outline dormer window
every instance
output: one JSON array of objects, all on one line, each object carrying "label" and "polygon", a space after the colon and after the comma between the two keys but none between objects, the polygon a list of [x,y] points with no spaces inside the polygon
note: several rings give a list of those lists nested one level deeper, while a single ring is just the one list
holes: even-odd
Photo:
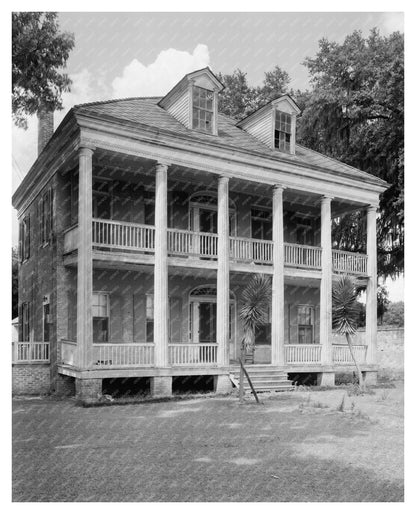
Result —
[{"label": "dormer window", "polygon": [[197,86],[193,86],[193,93],[192,97],[193,101],[192,126],[193,129],[202,130],[206,132],[213,133],[214,101],[214,93],[211,91]]},{"label": "dormer window", "polygon": [[277,110],[275,112],[275,123],[274,144],[275,148],[280,150],[284,152],[290,153],[291,149],[291,132],[292,118],[290,114]]},{"label": "dormer window", "polygon": [[218,94],[224,87],[208,67],[188,74],[163,98],[157,104],[168,112],[188,129],[197,131],[212,135],[218,135]]}]

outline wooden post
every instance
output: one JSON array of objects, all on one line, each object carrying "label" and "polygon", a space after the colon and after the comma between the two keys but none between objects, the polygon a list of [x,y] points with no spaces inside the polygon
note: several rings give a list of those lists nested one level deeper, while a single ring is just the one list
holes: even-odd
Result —
[{"label": "wooden post", "polygon": [[155,365],[158,367],[166,367],[168,364],[168,274],[167,251],[167,176],[168,164],[159,162],[156,165],[156,182],[155,205],[155,255],[154,278],[154,332],[155,354]]},{"label": "wooden post", "polygon": [[322,274],[320,292],[320,343],[322,346],[322,363],[327,365],[332,363],[332,252],[331,229],[331,202],[332,198],[326,196],[321,199],[321,236],[322,258]]},{"label": "wooden post", "polygon": [[367,364],[376,364],[377,340],[377,247],[376,224],[376,206],[369,206],[367,210],[367,267],[368,277],[366,293],[366,335],[367,353],[366,360]]},{"label": "wooden post", "polygon": [[93,363],[93,345],[92,308],[93,282],[92,239],[92,163],[93,149],[88,147],[79,147],[79,191],[78,214],[78,232],[79,236],[78,251],[77,284],[77,358],[76,365],[82,369],[89,369]]},{"label": "wooden post", "polygon": [[229,301],[230,294],[229,287],[229,204],[228,189],[229,181],[228,177],[221,176],[218,181],[218,214],[217,218],[218,228],[218,260],[217,283],[217,303],[216,326],[216,331],[218,347],[218,365],[223,366],[228,365],[229,361],[229,310],[230,306]]},{"label": "wooden post", "polygon": [[271,363],[274,365],[284,366],[284,233],[283,210],[283,187],[279,186],[275,186],[273,190],[273,268],[272,291],[272,316],[271,339]]}]

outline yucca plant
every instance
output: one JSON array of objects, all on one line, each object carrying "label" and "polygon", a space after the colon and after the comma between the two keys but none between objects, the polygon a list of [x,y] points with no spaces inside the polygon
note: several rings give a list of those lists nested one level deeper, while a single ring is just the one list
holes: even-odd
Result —
[{"label": "yucca plant", "polygon": [[[242,305],[239,312],[239,317],[242,323],[244,335],[243,336],[240,349],[240,370],[239,393],[240,402],[243,398],[244,392],[243,384],[244,376],[244,364],[247,353],[254,348],[256,329],[268,322],[268,310],[271,298],[272,287],[269,277],[261,274],[255,274],[252,278],[242,293]],[[248,380],[249,378],[247,372],[246,373]]]},{"label": "yucca plant", "polygon": [[365,389],[362,373],[359,365],[354,355],[351,337],[356,333],[360,309],[357,300],[357,292],[354,281],[350,277],[345,275],[340,278],[339,282],[334,285],[332,296],[332,317],[333,327],[337,333],[345,335],[350,352],[357,371],[359,386],[361,390]]}]

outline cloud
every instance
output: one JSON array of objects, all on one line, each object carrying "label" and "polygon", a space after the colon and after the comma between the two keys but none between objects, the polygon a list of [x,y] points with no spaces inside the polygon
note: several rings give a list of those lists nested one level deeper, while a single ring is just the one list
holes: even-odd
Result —
[{"label": "cloud", "polygon": [[155,61],[147,66],[135,59],[128,64],[124,69],[121,76],[114,79],[112,83],[112,98],[119,98],[137,96],[157,96],[166,94],[184,75],[192,71],[203,68],[209,65],[210,60],[208,47],[203,44],[198,44],[195,48],[192,53],[181,51],[171,48],[160,52]]}]

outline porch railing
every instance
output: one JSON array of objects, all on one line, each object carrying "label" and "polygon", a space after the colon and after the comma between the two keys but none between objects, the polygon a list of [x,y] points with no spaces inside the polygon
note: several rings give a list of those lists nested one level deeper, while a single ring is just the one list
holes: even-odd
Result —
[{"label": "porch railing", "polygon": [[238,237],[230,237],[230,258],[237,261],[254,262],[266,264],[271,264],[273,261],[273,242],[268,240],[263,240]]},{"label": "porch railing", "polygon": [[[339,364],[353,364],[353,360],[348,345],[332,345],[332,354],[333,362]],[[353,352],[356,359],[358,363],[365,363],[366,357],[367,346],[363,345],[353,345]]]},{"label": "porch railing", "polygon": [[312,269],[321,269],[321,260],[322,250],[320,247],[316,247],[303,245],[288,243],[284,243],[284,262],[286,266],[307,268]]},{"label": "porch railing", "polygon": [[360,274],[367,275],[367,255],[358,253],[342,251],[338,250],[332,250],[332,256],[333,270],[338,272],[342,272],[354,274]]},{"label": "porch railing", "polygon": [[293,364],[300,364],[321,363],[321,345],[307,344],[291,344],[289,345],[285,345],[284,349],[285,357],[285,362]]},{"label": "porch railing", "polygon": [[20,362],[31,363],[46,363],[50,362],[49,342],[13,342],[13,353],[12,360],[16,363]]},{"label": "porch railing", "polygon": [[218,253],[218,237],[216,233],[195,232],[178,229],[170,229],[168,231],[168,253],[174,255],[216,258]]},{"label": "porch railing", "polygon": [[74,366],[76,359],[76,352],[77,346],[76,342],[67,340],[61,340],[60,349],[61,354],[60,359],[61,363],[65,365]]},{"label": "porch railing", "polygon": [[92,234],[93,245],[106,248],[115,248],[123,250],[130,250],[154,252],[154,245],[155,231],[154,226],[137,224],[133,223],[99,219],[93,219]]},{"label": "porch railing", "polygon": [[150,367],[154,365],[154,343],[144,343],[112,344],[104,343],[102,344],[93,344],[93,362],[94,367],[101,368],[138,367]]},{"label": "porch railing", "polygon": [[169,363],[173,366],[189,366],[212,365],[217,365],[217,343],[176,343],[168,345],[169,357]]}]

